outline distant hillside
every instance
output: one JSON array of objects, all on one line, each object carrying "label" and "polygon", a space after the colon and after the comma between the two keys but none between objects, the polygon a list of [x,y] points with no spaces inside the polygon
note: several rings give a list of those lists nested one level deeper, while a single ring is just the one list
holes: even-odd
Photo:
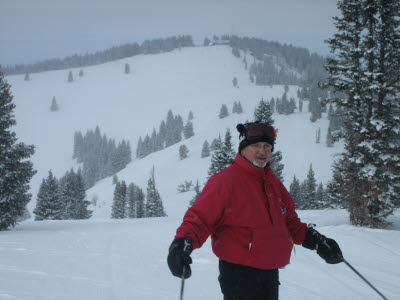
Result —
[{"label": "distant hillside", "polygon": [[66,57],[62,59],[58,58],[50,59],[28,65],[22,64],[11,66],[3,67],[2,72],[6,75],[15,75],[28,73],[35,73],[53,70],[59,70],[97,65],[116,60],[142,54],[154,54],[167,52],[184,47],[192,47],[194,46],[191,35],[185,35],[183,36],[175,36],[164,39],[146,40],[140,45],[137,43],[126,44],[101,51],[91,54],[80,55],[76,54]]}]

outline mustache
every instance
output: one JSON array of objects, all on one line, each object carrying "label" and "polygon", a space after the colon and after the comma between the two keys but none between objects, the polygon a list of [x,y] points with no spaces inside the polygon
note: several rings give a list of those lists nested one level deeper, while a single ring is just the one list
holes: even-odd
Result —
[{"label": "mustache", "polygon": [[261,159],[265,159],[268,157],[265,155],[259,155],[255,157]]}]

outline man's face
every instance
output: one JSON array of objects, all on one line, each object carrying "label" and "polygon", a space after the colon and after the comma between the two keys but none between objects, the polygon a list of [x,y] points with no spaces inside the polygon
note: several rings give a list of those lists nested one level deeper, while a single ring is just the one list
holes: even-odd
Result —
[{"label": "man's face", "polygon": [[259,143],[252,144],[246,147],[241,151],[241,155],[258,167],[264,168],[269,161],[271,157],[271,155],[272,145],[266,142],[257,142]]}]

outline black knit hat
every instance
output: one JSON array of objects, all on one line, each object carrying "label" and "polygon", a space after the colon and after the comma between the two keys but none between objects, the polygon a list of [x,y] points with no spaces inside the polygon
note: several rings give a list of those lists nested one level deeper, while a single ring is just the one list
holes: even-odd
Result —
[{"label": "black knit hat", "polygon": [[238,124],[236,127],[239,133],[239,138],[240,142],[238,152],[240,153],[242,149],[243,149],[249,145],[254,144],[260,142],[266,142],[272,145],[272,151],[274,150],[274,146],[275,140],[277,136],[275,128],[267,123],[255,122],[250,122],[252,123]]}]

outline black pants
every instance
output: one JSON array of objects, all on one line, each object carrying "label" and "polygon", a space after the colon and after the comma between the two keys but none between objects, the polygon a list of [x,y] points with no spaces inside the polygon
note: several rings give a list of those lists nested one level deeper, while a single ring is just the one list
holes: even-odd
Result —
[{"label": "black pants", "polygon": [[220,259],[219,264],[220,275],[218,279],[219,279],[221,290],[224,296],[224,300],[277,300],[279,293],[279,273],[278,269],[268,270],[264,270],[231,263],[221,260]]}]

